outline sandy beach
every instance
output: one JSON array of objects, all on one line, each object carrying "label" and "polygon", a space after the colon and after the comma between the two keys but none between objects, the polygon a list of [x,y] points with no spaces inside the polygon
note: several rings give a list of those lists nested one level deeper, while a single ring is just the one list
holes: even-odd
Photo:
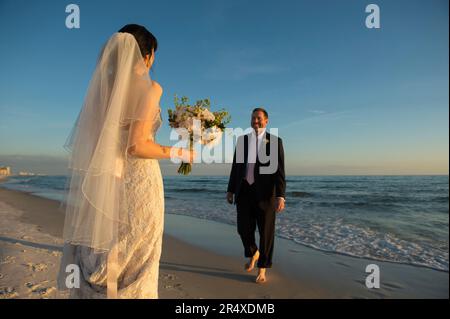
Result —
[{"label": "sandy beach", "polygon": [[[278,237],[275,244],[274,267],[268,271],[268,282],[264,284],[253,283],[257,272],[247,273],[243,267],[245,262],[239,238],[233,226],[186,216],[166,214],[162,257],[160,267],[159,298],[255,298],[259,299],[272,298],[448,298],[449,279],[448,272],[402,264],[383,262],[318,251]],[[0,298],[67,298],[67,295],[59,293],[56,288],[56,279],[62,248],[62,231],[64,216],[60,210],[58,202],[22,192],[0,188]],[[365,285],[365,267],[370,264],[377,264],[380,269],[381,285],[380,289],[368,289]]]}]

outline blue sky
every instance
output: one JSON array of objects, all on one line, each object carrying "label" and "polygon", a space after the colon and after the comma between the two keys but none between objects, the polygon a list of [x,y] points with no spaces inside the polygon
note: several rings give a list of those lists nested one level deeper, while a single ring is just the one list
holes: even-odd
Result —
[{"label": "blue sky", "polygon": [[[277,127],[285,145],[287,173],[292,175],[427,174],[448,174],[448,113],[449,107],[448,78],[448,1],[363,1],[359,0],[327,1],[199,1],[74,1],[81,10],[81,29],[67,29],[65,25],[67,1],[0,1],[0,33],[2,37],[0,56],[0,165],[11,165],[13,170],[26,169],[56,174],[63,173],[66,154],[62,146],[78,114],[100,49],[110,35],[129,22],[145,25],[158,38],[159,44],[152,76],[165,88],[161,102],[164,124],[158,133],[158,143],[170,145],[166,108],[172,107],[174,94],[188,95],[192,100],[210,97],[214,108],[226,107],[232,115],[232,127],[249,127],[250,111],[257,106],[266,107],[270,117],[269,127]],[[370,3],[378,4],[381,11],[381,29],[367,29],[365,6]],[[229,174],[229,165],[216,165],[212,167],[198,166],[196,173]]]}]

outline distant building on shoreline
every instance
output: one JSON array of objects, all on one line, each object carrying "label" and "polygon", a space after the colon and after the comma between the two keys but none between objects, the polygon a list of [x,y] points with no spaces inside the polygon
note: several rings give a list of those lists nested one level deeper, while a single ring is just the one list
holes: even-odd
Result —
[{"label": "distant building on shoreline", "polygon": [[3,166],[1,167],[0,168],[0,176],[9,176],[11,175],[11,171],[9,166]]}]

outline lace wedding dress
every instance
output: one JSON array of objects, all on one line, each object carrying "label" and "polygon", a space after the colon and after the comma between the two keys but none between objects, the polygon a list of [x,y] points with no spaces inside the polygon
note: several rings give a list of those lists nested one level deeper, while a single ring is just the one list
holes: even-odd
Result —
[{"label": "lace wedding dress", "polygon": [[[130,223],[125,227],[119,228],[118,256],[119,255],[117,292],[119,298],[135,299],[140,298],[158,298],[159,263],[161,254],[164,218],[164,193],[162,176],[158,160],[152,159],[145,159],[128,156],[126,169],[124,173],[125,183],[125,189],[123,193],[126,198],[126,208],[130,214]],[[80,267],[80,288],[70,288],[70,298],[106,298],[107,268],[108,253],[94,253],[91,248],[82,246],[71,246],[74,262]],[[149,138],[154,140],[157,131],[161,125],[161,108],[154,117],[152,127]],[[127,137],[129,132],[124,132],[123,137]]]}]

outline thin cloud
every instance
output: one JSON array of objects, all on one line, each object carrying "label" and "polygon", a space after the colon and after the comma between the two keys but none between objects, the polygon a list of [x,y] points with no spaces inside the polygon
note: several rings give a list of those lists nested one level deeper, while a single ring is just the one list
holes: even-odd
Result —
[{"label": "thin cloud", "polygon": [[328,113],[327,112],[323,110],[308,110],[308,112],[315,114],[320,114],[318,115],[324,114]]},{"label": "thin cloud", "polygon": [[351,110],[345,110],[341,111],[333,112],[318,113],[314,113],[315,115],[313,116],[305,117],[299,120],[293,121],[279,127],[280,129],[283,128],[283,129],[308,121],[321,119],[326,120],[339,120],[346,117],[351,114]]},{"label": "thin cloud", "polygon": [[205,77],[209,79],[220,80],[241,80],[252,76],[271,75],[282,73],[288,70],[286,67],[272,63],[264,63],[256,62],[262,58],[262,52],[254,49],[245,49],[247,50],[231,51],[219,54],[214,65],[207,70]]},{"label": "thin cloud", "polygon": [[25,111],[9,110],[6,109],[6,108],[2,108],[2,113],[4,117],[13,118],[37,118],[37,117],[36,113],[29,112]]}]

